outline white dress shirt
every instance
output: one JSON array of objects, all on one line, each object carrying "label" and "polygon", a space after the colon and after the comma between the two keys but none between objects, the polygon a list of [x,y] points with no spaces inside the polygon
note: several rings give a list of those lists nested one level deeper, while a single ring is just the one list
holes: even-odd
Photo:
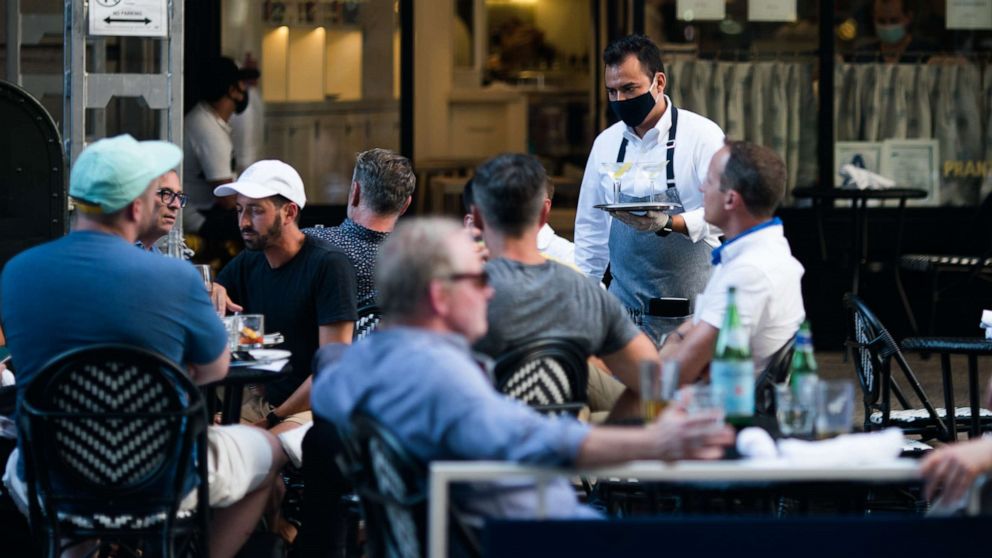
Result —
[{"label": "white dress shirt", "polygon": [[[641,138],[621,121],[605,130],[596,138],[586,165],[578,203],[575,227],[575,258],[577,267],[592,278],[601,279],[610,260],[608,243],[612,218],[607,212],[594,208],[596,204],[613,203],[613,180],[602,168],[602,163],[615,163],[622,139],[628,140],[624,161],[645,164],[659,163],[660,173],[653,178],[655,192],[663,192],[666,186],[665,167],[668,134],[671,126],[671,110],[667,109],[658,123]],[[705,181],[711,157],[724,145],[724,134],[717,124],[706,118],[679,107],[675,143],[674,174],[677,189],[685,211],[682,215],[685,220],[690,239],[695,242],[703,241],[713,247],[718,246],[720,231],[703,220],[702,197],[699,187]],[[642,197],[650,192],[652,180],[641,170],[631,169],[635,176],[623,178],[623,193]],[[671,100],[666,96],[667,107],[671,107]]]},{"label": "white dress shirt", "polygon": [[736,304],[742,324],[748,332],[756,374],[760,374],[767,365],[772,355],[796,333],[805,316],[801,288],[801,280],[805,269],[792,255],[781,225],[773,225],[755,231],[725,245],[721,251],[721,262],[716,266],[703,292],[697,296],[693,321],[697,323],[702,321],[720,329],[723,324],[727,301],[727,292],[730,286],[736,287]]},{"label": "white dress shirt", "polygon": [[538,249],[544,256],[574,268],[575,267],[574,250],[574,244],[566,239],[558,236],[550,225],[546,223],[539,231],[537,239],[537,245]]}]

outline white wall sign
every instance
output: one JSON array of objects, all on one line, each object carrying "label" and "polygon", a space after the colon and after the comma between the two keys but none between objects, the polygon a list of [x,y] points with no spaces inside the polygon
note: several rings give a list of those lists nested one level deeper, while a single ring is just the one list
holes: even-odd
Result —
[{"label": "white wall sign", "polygon": [[879,173],[894,180],[897,187],[925,189],[928,193],[927,198],[907,201],[908,205],[940,205],[939,142],[934,139],[921,139],[917,140],[887,140],[883,142],[882,157]]},{"label": "white wall sign", "polygon": [[882,142],[842,142],[835,142],[835,186],[841,186],[845,180],[840,174],[840,169],[843,165],[848,164],[879,174],[882,157]]},{"label": "white wall sign", "polygon": [[168,31],[167,0],[89,0],[89,35],[128,36],[165,37]]},{"label": "white wall sign", "polygon": [[992,0],[947,0],[946,7],[946,29],[992,29]]},{"label": "white wall sign", "polygon": [[676,9],[677,19],[686,21],[703,20],[721,20],[725,19],[725,0],[677,0]]},{"label": "white wall sign", "polygon": [[748,0],[748,15],[747,17],[749,21],[780,21],[793,22],[797,20],[797,0]]}]

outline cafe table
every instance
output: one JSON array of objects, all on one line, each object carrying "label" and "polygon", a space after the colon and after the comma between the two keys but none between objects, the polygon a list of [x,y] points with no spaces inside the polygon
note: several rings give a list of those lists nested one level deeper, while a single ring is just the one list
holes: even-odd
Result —
[{"label": "cafe table", "polygon": [[801,187],[792,190],[792,196],[797,199],[811,199],[816,209],[816,219],[822,260],[826,261],[826,240],[823,228],[823,205],[831,204],[836,200],[850,200],[852,224],[852,255],[857,259],[853,263],[852,293],[858,294],[863,270],[868,265],[868,201],[877,201],[894,200],[898,202],[893,259],[900,255],[904,224],[905,209],[907,200],[925,198],[928,194],[926,190],[915,188],[877,188],[859,189],[834,187],[828,188]]},{"label": "cafe table", "polygon": [[[287,358],[256,366],[232,363],[226,376],[220,380],[204,386],[207,390],[208,401],[212,403],[215,399],[216,388],[223,387],[223,398],[221,406],[221,424],[237,424],[240,420],[240,413],[243,400],[243,390],[246,385],[262,384],[277,380],[282,377],[292,369]],[[211,407],[209,416],[213,416],[214,411]]]},{"label": "cafe table", "polygon": [[754,484],[816,483],[841,485],[850,484],[902,483],[913,484],[920,482],[918,461],[910,459],[895,459],[875,464],[850,466],[829,466],[780,460],[753,460],[744,459],[719,461],[683,461],[668,463],[657,461],[634,461],[611,467],[584,469],[562,469],[522,465],[498,461],[438,461],[431,463],[428,505],[428,534],[429,556],[433,558],[447,557],[450,484],[460,482],[491,481],[513,477],[528,477],[534,479],[538,490],[538,519],[546,517],[544,494],[547,483],[557,477],[572,477],[577,476],[614,479],[634,479],[672,484],[725,483],[729,485]]}]

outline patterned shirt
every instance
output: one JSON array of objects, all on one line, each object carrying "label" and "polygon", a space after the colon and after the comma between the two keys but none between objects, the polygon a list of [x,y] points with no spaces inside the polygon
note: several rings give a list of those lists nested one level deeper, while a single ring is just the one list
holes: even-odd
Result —
[{"label": "patterned shirt", "polygon": [[357,224],[348,217],[339,226],[327,228],[303,228],[304,233],[313,237],[324,240],[343,250],[352,262],[356,275],[356,298],[359,309],[375,302],[376,292],[373,281],[374,267],[379,247],[388,237],[390,233],[374,231]]}]

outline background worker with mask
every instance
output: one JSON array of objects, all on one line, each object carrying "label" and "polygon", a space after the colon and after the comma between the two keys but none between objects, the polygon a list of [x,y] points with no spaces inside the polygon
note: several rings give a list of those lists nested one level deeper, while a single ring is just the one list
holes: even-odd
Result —
[{"label": "background worker with mask", "polygon": [[183,227],[188,244],[196,252],[195,260],[219,270],[242,249],[243,244],[238,231],[237,218],[233,211],[234,199],[216,198],[213,193],[216,187],[233,182],[238,168],[238,155],[233,146],[231,119],[234,114],[243,114],[249,105],[249,81],[257,79],[261,74],[254,68],[239,69],[232,59],[220,56],[206,64],[196,83],[199,87],[198,101],[184,118],[184,160],[183,174],[184,190],[190,200],[183,211]]},{"label": "background worker with mask", "polygon": [[200,88],[199,101],[184,117],[184,161],[183,176],[184,188],[189,197],[189,202],[183,213],[185,232],[198,233],[205,220],[203,212],[210,209],[215,201],[214,188],[234,181],[236,158],[232,142],[232,132],[229,122],[233,114],[243,112],[248,106],[248,80],[257,79],[260,75],[257,69],[239,69],[231,58],[220,57],[206,64],[199,80]]},{"label": "background worker with mask", "polygon": [[[658,47],[644,35],[631,35],[616,40],[604,50],[605,82],[611,109],[620,120],[597,136],[585,169],[577,211],[575,229],[575,257],[578,268],[596,281],[602,279],[608,263],[612,277],[609,289],[624,304],[634,321],[656,344],[689,315],[697,294],[703,290],[711,271],[711,249],[719,244],[720,231],[704,222],[700,186],[705,180],[710,159],[723,145],[724,133],[713,121],[673,105],[665,93],[667,79]],[[639,214],[621,211],[605,212],[594,205],[645,200],[634,194],[643,193],[646,180],[663,198],[681,205],[671,215],[657,210]],[[623,181],[619,200],[614,193],[614,180],[602,163],[633,162]],[[648,169],[656,167],[656,176]]]}]

